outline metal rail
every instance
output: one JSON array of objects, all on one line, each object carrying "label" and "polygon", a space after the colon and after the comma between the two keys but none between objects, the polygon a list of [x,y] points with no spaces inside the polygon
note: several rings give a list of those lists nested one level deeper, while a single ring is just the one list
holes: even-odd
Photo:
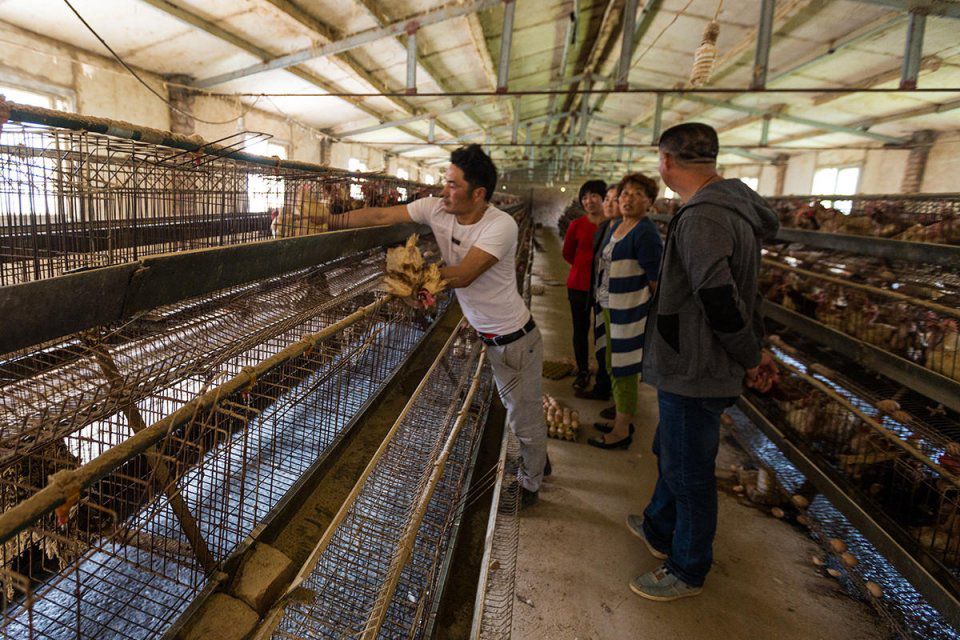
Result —
[{"label": "metal rail", "polygon": [[[873,256],[888,259],[934,264],[955,268],[960,262],[960,246],[905,241],[882,238],[844,234],[837,234],[801,229],[781,227],[774,240],[781,242],[796,242],[808,246]],[[668,224],[673,216],[658,214],[649,214],[649,218],[654,221]]]},{"label": "metal rail", "polygon": [[764,299],[763,304],[763,315],[849,358],[857,363],[889,378],[956,411],[960,411],[960,383],[896,355],[826,326],[814,320]]},{"label": "metal rail", "polygon": [[0,287],[0,307],[6,311],[0,317],[0,353],[7,353],[97,326],[120,322],[136,313],[227,288],[319,264],[347,254],[402,241],[412,233],[423,232],[423,227],[411,224],[392,227],[377,227],[266,241],[147,257],[138,261],[42,280]]}]

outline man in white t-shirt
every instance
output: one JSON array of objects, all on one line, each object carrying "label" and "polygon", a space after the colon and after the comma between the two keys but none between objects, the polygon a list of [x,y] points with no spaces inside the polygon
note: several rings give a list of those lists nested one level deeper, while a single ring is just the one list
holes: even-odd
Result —
[{"label": "man in white t-shirt", "polygon": [[518,290],[515,267],[518,227],[512,217],[489,203],[497,178],[495,165],[477,144],[454,150],[447,170],[441,198],[426,197],[404,205],[361,209],[330,219],[331,228],[349,228],[417,222],[431,227],[445,263],[440,273],[457,292],[457,297],[465,317],[484,341],[500,395],[507,412],[507,424],[520,441],[521,463],[519,477],[522,488],[522,505],[536,504],[543,475],[550,473],[546,452],[546,429],[541,406],[542,338]]}]

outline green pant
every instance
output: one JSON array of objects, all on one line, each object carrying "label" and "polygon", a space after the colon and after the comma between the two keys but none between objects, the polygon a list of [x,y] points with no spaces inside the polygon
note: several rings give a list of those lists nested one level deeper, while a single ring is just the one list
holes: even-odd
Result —
[{"label": "green pant", "polygon": [[612,369],[612,349],[611,322],[609,310],[604,308],[602,312],[606,335],[605,365],[612,383],[612,393],[617,413],[636,414],[638,401],[638,374],[634,373],[626,376],[615,376]]}]

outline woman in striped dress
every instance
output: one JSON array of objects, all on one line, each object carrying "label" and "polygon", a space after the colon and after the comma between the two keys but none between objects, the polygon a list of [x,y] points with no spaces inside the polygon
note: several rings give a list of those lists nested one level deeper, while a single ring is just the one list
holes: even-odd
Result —
[{"label": "woman in striped dress", "polygon": [[618,202],[623,218],[611,224],[611,234],[599,253],[596,275],[596,317],[595,332],[597,349],[605,348],[606,366],[611,378],[616,415],[612,425],[596,424],[603,435],[587,440],[590,445],[605,449],[628,448],[632,442],[633,429],[632,420],[636,411],[646,318],[656,281],[662,249],[660,235],[647,214],[658,193],[657,183],[641,173],[633,173],[623,177],[618,186]]}]

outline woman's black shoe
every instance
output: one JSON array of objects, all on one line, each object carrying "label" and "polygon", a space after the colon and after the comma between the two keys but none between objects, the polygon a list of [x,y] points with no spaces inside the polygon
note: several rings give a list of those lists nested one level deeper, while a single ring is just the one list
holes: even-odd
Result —
[{"label": "woman's black shoe", "polygon": [[582,371],[577,374],[572,386],[575,390],[582,391],[586,389],[589,385],[590,381],[590,375],[589,371]]},{"label": "woman's black shoe", "polygon": [[599,413],[600,417],[606,420],[611,420],[615,419],[616,411],[615,406],[611,406],[604,409]]},{"label": "woman's black shoe", "polygon": [[583,399],[596,400],[609,401],[611,396],[610,391],[598,390],[595,385],[594,388],[588,391],[586,390],[575,390],[575,397]]},{"label": "woman's black shoe", "polygon": [[[613,426],[608,423],[594,422],[594,428],[598,431],[604,434],[609,433],[613,430]],[[629,426],[629,435],[631,436],[635,433],[635,428],[632,422]]]},{"label": "woman's black shoe", "polygon": [[628,435],[628,436],[618,441],[609,443],[604,440],[603,437],[597,438],[592,438],[588,439],[588,444],[601,449],[628,449],[632,442],[632,435]]}]

